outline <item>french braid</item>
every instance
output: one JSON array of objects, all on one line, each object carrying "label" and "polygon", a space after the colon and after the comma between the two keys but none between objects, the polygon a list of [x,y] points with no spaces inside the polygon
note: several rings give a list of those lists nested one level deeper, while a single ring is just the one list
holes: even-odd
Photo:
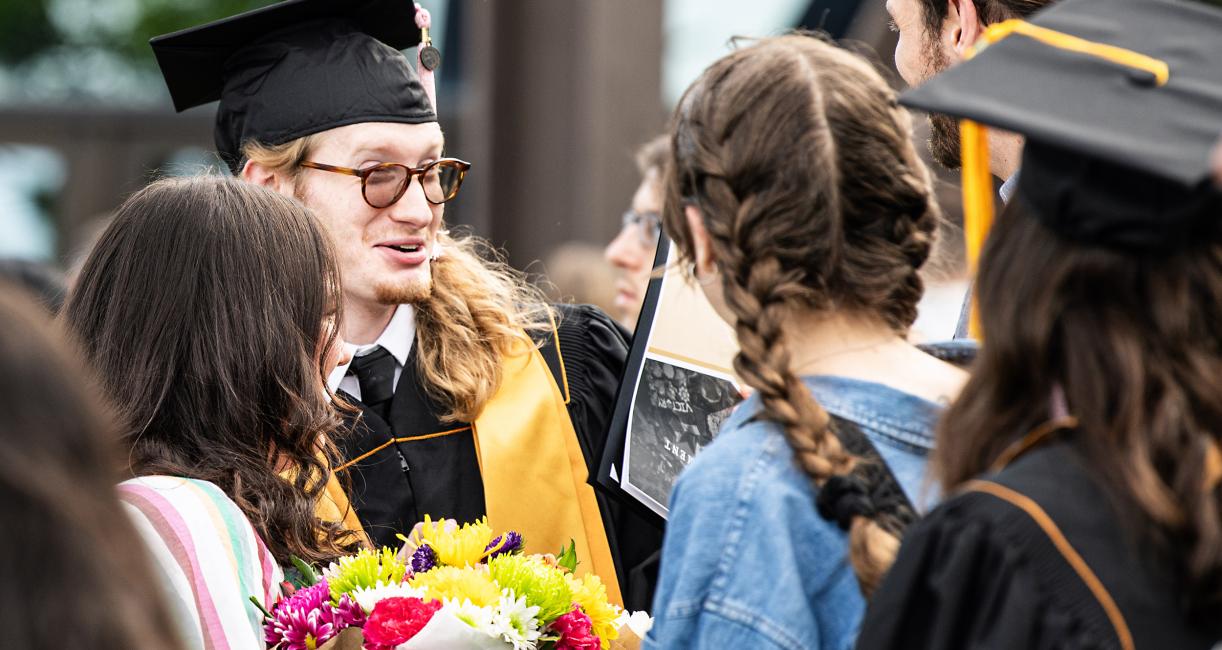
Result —
[{"label": "french braid", "polygon": [[[929,177],[908,140],[910,122],[877,72],[861,59],[816,37],[791,35],[761,40],[714,63],[685,94],[673,123],[672,157],[666,173],[665,228],[677,244],[682,262],[691,262],[694,252],[683,211],[688,204],[700,209],[721,277],[726,304],[733,313],[740,350],[734,369],[761,397],[765,416],[780,425],[801,469],[822,489],[834,480],[861,485],[866,496],[879,495],[881,475],[848,451],[835,433],[833,421],[793,371],[782,325],[793,310],[844,310],[875,315],[900,335],[912,324],[923,288],[917,270],[929,255],[938,213],[932,200]],[[837,521],[850,532],[850,558],[864,592],[871,593],[894,558],[908,513],[899,512],[894,500],[881,499]]]}]

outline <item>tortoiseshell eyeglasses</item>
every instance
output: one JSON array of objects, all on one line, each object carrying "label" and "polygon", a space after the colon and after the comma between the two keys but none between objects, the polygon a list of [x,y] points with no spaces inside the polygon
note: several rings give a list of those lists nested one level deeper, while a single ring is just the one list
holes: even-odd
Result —
[{"label": "tortoiseshell eyeglasses", "polygon": [[443,204],[455,197],[471,164],[455,158],[443,158],[414,168],[398,163],[381,163],[362,169],[347,168],[308,161],[299,164],[303,167],[353,176],[361,178],[363,198],[369,206],[379,209],[389,207],[398,201],[407,190],[413,177],[419,176],[426,200],[435,205]]}]

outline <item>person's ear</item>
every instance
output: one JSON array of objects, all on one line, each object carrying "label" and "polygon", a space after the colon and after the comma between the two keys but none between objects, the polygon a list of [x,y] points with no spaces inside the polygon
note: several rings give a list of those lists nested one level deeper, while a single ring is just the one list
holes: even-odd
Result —
[{"label": "person's ear", "polygon": [[697,279],[707,278],[717,273],[712,247],[711,238],[705,226],[702,214],[697,206],[689,205],[685,207],[685,216],[693,248],[693,256],[695,264],[695,272]]},{"label": "person's ear", "polygon": [[247,160],[244,165],[239,175],[243,180],[272,190],[282,194],[292,196],[293,184],[281,174],[263,165]]},{"label": "person's ear", "polygon": [[949,6],[946,28],[943,32],[943,45],[950,51],[955,53],[957,59],[962,60],[967,49],[973,46],[982,35],[986,26],[981,22],[974,0],[948,0]]}]

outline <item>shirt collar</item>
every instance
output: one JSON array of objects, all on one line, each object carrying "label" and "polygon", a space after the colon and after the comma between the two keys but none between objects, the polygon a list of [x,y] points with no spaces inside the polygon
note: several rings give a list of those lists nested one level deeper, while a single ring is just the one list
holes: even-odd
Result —
[{"label": "shirt collar", "polygon": [[[407,304],[401,304],[397,308],[389,323],[375,342],[367,345],[345,344],[347,350],[353,357],[366,355],[378,346],[385,348],[395,359],[400,367],[405,366],[415,339],[415,323],[414,308]],[[346,374],[351,362],[338,366],[328,377],[328,385],[331,391],[335,393]]]},{"label": "shirt collar", "polygon": [[1019,173],[1017,170],[1015,173],[1005,180],[999,188],[998,192],[1003,203],[1009,203],[1017,187],[1019,178]]},{"label": "shirt collar", "polygon": [[385,348],[396,360],[400,366],[405,365],[413,344],[415,331],[414,307],[407,304],[402,304],[397,307],[395,312],[385,329],[374,343],[366,345],[350,347],[355,356],[362,356],[372,351],[378,346]]}]

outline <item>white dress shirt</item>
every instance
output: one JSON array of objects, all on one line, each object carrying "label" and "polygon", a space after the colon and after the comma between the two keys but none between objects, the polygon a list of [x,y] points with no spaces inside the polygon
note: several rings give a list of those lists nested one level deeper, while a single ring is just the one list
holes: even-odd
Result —
[{"label": "white dress shirt", "polygon": [[[404,304],[397,307],[395,313],[382,333],[374,343],[360,346],[345,342],[346,349],[355,357],[367,355],[379,346],[385,348],[396,361],[392,389],[397,388],[397,384],[414,343],[415,331],[414,307]],[[358,399],[362,397],[357,376],[347,374],[350,363],[338,366],[328,378],[328,385],[332,392],[338,389]]]}]

